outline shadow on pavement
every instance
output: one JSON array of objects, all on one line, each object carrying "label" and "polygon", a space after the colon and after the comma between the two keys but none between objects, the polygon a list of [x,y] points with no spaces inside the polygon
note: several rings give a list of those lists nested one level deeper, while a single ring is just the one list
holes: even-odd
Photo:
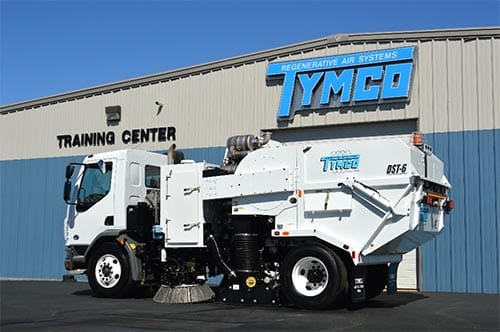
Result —
[{"label": "shadow on pavement", "polygon": [[407,292],[401,292],[394,295],[389,295],[383,294],[378,296],[373,299],[369,300],[366,302],[361,304],[362,307],[375,308],[392,308],[404,305],[424,299],[429,298],[419,293]]},{"label": "shadow on pavement", "polygon": [[[129,294],[127,296],[121,297],[124,298],[136,298],[134,299],[152,298],[155,294],[155,290],[152,289],[147,287],[142,287],[144,288],[139,288],[135,289]],[[89,288],[90,289],[80,290],[76,291],[70,294],[77,296],[88,296],[93,297],[100,298],[100,296],[95,295],[91,289]]]},{"label": "shadow on pavement", "polygon": [[[402,306],[428,298],[429,297],[420,293],[412,292],[398,292],[397,294],[389,295],[383,293],[374,298],[358,304],[341,305],[341,304],[325,310],[339,310],[346,309],[350,311],[354,311],[366,308],[393,308]],[[123,298],[136,299],[140,299],[153,298],[156,292],[153,288],[144,287],[142,288],[138,288]],[[268,304],[268,305],[259,304],[258,306],[261,307],[287,308],[293,310],[303,310],[302,308],[292,305],[283,297],[279,305]],[[89,287],[88,289],[78,290],[71,293],[72,295],[86,297],[101,298],[94,294],[92,290]],[[232,304],[239,307],[239,304]],[[246,306],[253,306],[251,305],[243,305]]]}]

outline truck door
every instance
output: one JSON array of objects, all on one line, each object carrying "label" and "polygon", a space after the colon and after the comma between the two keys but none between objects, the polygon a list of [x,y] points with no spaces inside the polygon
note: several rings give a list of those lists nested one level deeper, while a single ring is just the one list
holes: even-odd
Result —
[{"label": "truck door", "polygon": [[114,170],[115,162],[109,160],[105,162],[105,168],[104,172],[99,168],[97,164],[91,164],[85,165],[83,170],[80,175],[81,179],[77,188],[77,201],[74,210],[74,215],[73,222],[69,223],[68,228],[67,240],[76,245],[87,245],[91,243],[99,233],[115,227],[114,212],[115,201],[114,178]]},{"label": "truck door", "polygon": [[202,205],[200,191],[200,176],[197,168],[197,164],[183,164],[170,167],[169,175],[166,182],[166,199],[164,203],[161,207],[162,211],[162,217],[166,222],[166,240],[167,246],[174,247],[191,246],[203,246],[203,236]]}]

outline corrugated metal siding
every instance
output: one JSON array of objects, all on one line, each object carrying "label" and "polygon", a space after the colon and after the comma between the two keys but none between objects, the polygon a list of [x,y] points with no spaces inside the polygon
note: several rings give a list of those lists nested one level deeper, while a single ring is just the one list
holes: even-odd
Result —
[{"label": "corrugated metal siding", "polygon": [[[438,132],[492,129],[500,125],[500,101],[496,91],[500,91],[499,79],[500,75],[500,39],[492,37],[479,39],[435,39],[406,41],[347,43],[335,46],[304,51],[270,60],[282,61],[414,45],[418,47],[410,102],[365,107],[361,106],[327,111],[298,112],[292,122],[277,122],[277,111],[282,89],[281,85],[266,86],[266,73],[269,60],[239,65],[157,83],[64,102],[0,116],[0,132],[10,140],[0,140],[1,160],[76,155],[100,152],[127,147],[151,150],[165,149],[165,143],[144,143],[131,146],[122,144],[120,134],[125,129],[173,126],[177,127],[177,145],[182,148],[200,148],[224,145],[228,136],[245,133],[257,133],[262,128],[291,128],[420,118],[419,129],[425,132]],[[65,149],[58,148],[57,135],[105,131],[114,130],[116,134],[116,144],[112,146]],[[107,127],[104,108],[111,105],[122,105],[122,122],[117,126]],[[160,113],[154,101],[161,101],[165,106]]]},{"label": "corrugated metal siding", "polygon": [[500,219],[500,205],[498,191],[500,187],[500,129],[462,132],[427,134],[426,139],[433,147],[435,152],[445,163],[446,173],[453,186],[451,193],[456,207],[445,220],[445,229],[438,237],[423,246],[422,268],[423,272],[423,290],[432,291],[442,291],[496,293],[500,293],[500,249],[499,245]]},{"label": "corrugated metal siding", "polygon": [[500,39],[495,38],[487,39],[457,40],[441,40],[423,41],[418,43],[418,68],[414,83],[414,93],[420,113],[420,130],[424,132],[440,132],[482,130],[500,128],[500,100],[496,91],[500,91]]},{"label": "corrugated metal siding", "polygon": [[63,274],[64,268],[63,264],[64,258],[63,220],[65,215],[65,204],[62,198],[62,193],[64,181],[64,166],[70,162],[81,160],[81,158],[71,158],[63,158],[5,161],[0,161],[0,199],[1,203],[0,218],[0,277],[35,278],[59,278]]},{"label": "corrugated metal siding", "polygon": [[287,55],[313,50],[323,49],[348,44],[374,43],[389,44],[395,41],[443,40],[483,38],[498,37],[500,33],[499,27],[479,27],[477,28],[462,28],[427,30],[346,34],[341,33],[317,39],[257,52],[232,58],[219,60],[212,62],[136,78],[60,94],[4,106],[0,106],[0,114],[26,110],[45,105],[68,101],[82,96],[87,97],[103,94],[133,87],[152,85],[182,77],[190,76],[236,66],[251,64],[269,59],[275,59]]},{"label": "corrugated metal siding", "polygon": [[[9,137],[9,140],[0,140],[0,160],[89,154],[124,148],[132,148],[150,150],[166,149],[171,142],[161,143],[145,143],[125,145],[121,143],[121,132],[126,129],[172,126],[176,127],[176,143],[179,148],[205,148],[225,145],[227,137],[238,134],[257,134],[264,124],[275,121],[277,106],[267,101],[279,99],[279,87],[267,88],[265,84],[265,76],[266,64],[262,62],[166,82],[67,102],[0,116],[0,131],[3,137]],[[59,147],[56,135],[103,131],[115,131],[116,144],[109,146],[78,147],[69,149]],[[118,126],[106,126],[105,106],[122,105],[122,120]],[[164,103],[163,110],[159,113],[155,101]]]},{"label": "corrugated metal siding", "polygon": [[[498,239],[500,203],[497,198],[500,185],[500,163],[498,149],[500,145],[500,130],[430,134],[425,137],[445,163],[447,175],[453,184],[452,195],[456,202],[456,208],[446,219],[446,227],[442,234],[423,247],[423,289],[429,291],[449,291],[499,293],[499,266],[500,260]],[[61,198],[65,165],[72,161],[79,161],[82,157],[4,161],[0,162],[0,199],[2,203],[0,229],[0,245],[1,277],[40,278],[59,278],[63,273],[64,246],[62,225],[66,207]],[[186,158],[219,164],[223,157],[224,149],[220,148],[184,150]]]},{"label": "corrugated metal siding", "polygon": [[[64,244],[63,223],[66,212],[66,205],[62,199],[65,167],[68,163],[82,161],[83,155],[74,157],[33,159],[6,161],[0,161],[0,277],[17,278],[61,278],[65,272],[64,267],[65,248]],[[221,164],[224,153],[224,148],[212,148],[210,149],[189,149],[184,151],[186,158]]]},{"label": "corrugated metal siding", "polygon": [[338,126],[323,126],[302,128],[298,128],[283,130],[272,130],[272,138],[280,142],[294,142],[310,140],[339,139],[339,138],[364,137],[390,135],[406,135],[411,133],[417,131],[417,119],[412,120],[407,120],[382,122],[359,124],[350,124]]},{"label": "corrugated metal siding", "polygon": [[397,277],[397,287],[401,289],[409,289],[413,290],[418,289],[417,280],[416,258],[417,254],[417,249],[415,249],[402,256],[402,260],[398,266]]}]

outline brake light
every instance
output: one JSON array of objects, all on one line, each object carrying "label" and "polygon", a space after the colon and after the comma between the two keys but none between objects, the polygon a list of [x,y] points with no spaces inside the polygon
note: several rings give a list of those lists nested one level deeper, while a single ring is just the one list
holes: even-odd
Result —
[{"label": "brake light", "polygon": [[446,213],[449,213],[453,208],[454,210],[454,200],[448,200],[445,205],[445,209]]}]

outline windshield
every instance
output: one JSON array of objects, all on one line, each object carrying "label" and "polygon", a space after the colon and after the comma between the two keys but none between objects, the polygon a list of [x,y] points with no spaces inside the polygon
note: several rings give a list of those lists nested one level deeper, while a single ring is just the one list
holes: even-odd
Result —
[{"label": "windshield", "polygon": [[78,195],[77,207],[76,208],[79,213],[88,209],[107,195],[110,190],[111,185],[112,165],[111,163],[106,163],[106,170],[104,174],[97,164],[86,165],[85,169],[79,190]]}]

